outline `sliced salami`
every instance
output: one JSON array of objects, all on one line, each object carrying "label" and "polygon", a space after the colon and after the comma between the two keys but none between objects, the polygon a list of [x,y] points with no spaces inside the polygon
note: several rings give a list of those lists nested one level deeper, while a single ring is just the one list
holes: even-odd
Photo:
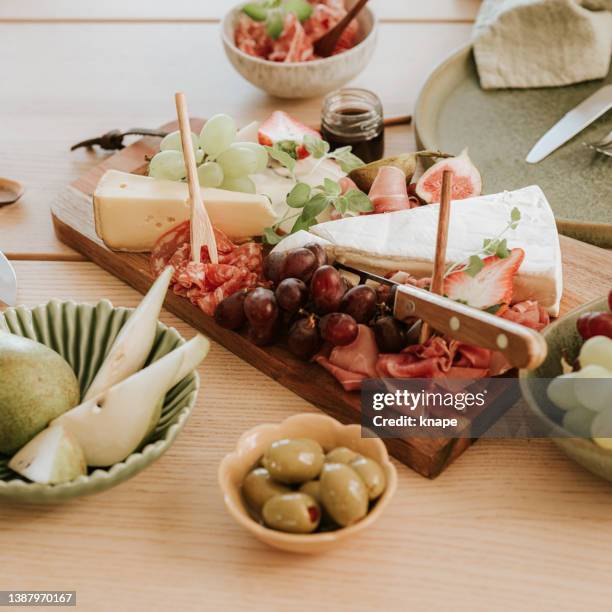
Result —
[{"label": "sliced salami", "polygon": [[265,283],[262,272],[263,266],[262,246],[253,242],[235,245],[221,232],[215,229],[219,260],[217,264],[211,263],[207,247],[202,248],[200,263],[191,262],[190,233],[189,221],[185,221],[170,230],[160,237],[151,252],[151,267],[154,274],[159,275],[167,265],[173,266],[175,271],[171,282],[174,293],[188,299],[208,315],[213,315],[217,305],[225,298],[244,288],[252,288]]}]

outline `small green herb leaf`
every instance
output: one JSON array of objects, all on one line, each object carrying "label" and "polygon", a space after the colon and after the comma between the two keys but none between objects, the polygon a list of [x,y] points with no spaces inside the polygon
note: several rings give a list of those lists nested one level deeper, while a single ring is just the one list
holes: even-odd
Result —
[{"label": "small green herb leaf", "polygon": [[329,151],[330,147],[329,143],[313,136],[308,134],[304,136],[303,143],[305,147],[309,154],[313,156],[315,159],[319,159],[326,155]]},{"label": "small green herb leaf", "polygon": [[252,2],[245,5],[242,10],[246,15],[255,21],[261,22],[266,20],[268,13],[267,9],[264,5],[254,2]]},{"label": "small green herb leaf", "polygon": [[472,277],[476,276],[484,266],[482,259],[477,255],[472,255],[469,259],[468,264],[463,271],[467,274]]},{"label": "small green herb leaf", "polygon": [[374,207],[368,196],[362,191],[352,188],[344,195],[348,202],[348,210],[355,212],[369,212],[374,210]]},{"label": "small green herb leaf", "polygon": [[264,229],[264,240],[267,244],[272,245],[278,244],[284,237],[276,233],[273,227],[268,227]]},{"label": "small green herb leaf", "polygon": [[498,242],[495,254],[499,257],[503,259],[508,257],[510,253],[507,246],[507,239],[503,239]]},{"label": "small green herb leaf", "polygon": [[316,218],[307,218],[302,214],[296,221],[293,226],[291,232],[292,233],[302,230],[308,230],[312,225],[316,224]]},{"label": "small green herb leaf", "polygon": [[325,177],[323,187],[325,193],[331,196],[339,196],[341,193],[341,187],[337,182]]},{"label": "small green herb leaf", "polygon": [[297,183],[287,197],[287,205],[293,208],[302,208],[309,200],[311,196],[311,188],[308,184],[304,183]]},{"label": "small green herb leaf", "polygon": [[324,194],[317,194],[308,201],[304,207],[302,214],[303,219],[310,219],[315,220],[315,218],[325,210],[329,204],[329,198]]},{"label": "small green herb leaf", "polygon": [[313,8],[311,4],[305,0],[286,0],[284,7],[286,11],[294,13],[300,22],[303,22],[312,16]]},{"label": "small green herb leaf", "polygon": [[268,11],[266,22],[266,30],[268,34],[273,40],[277,40],[281,35],[283,31],[284,27],[284,20],[282,15],[279,11],[273,10],[275,11]]},{"label": "small green herb leaf", "polygon": [[344,147],[331,153],[330,157],[335,158],[343,171],[348,174],[355,169],[365,165],[363,161],[351,152],[350,147]]},{"label": "small green herb leaf", "polygon": [[514,207],[511,212],[511,220],[512,222],[516,222],[520,221],[521,217],[521,213],[519,209],[516,207]]},{"label": "small green herb leaf", "polygon": [[266,146],[266,149],[271,157],[277,161],[286,168],[293,174],[296,164],[296,160],[290,155],[276,146],[272,147]]}]

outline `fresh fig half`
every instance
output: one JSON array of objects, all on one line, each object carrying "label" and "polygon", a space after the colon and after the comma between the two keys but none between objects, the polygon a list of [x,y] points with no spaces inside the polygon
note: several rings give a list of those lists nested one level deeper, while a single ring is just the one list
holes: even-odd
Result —
[{"label": "fresh fig half", "polygon": [[467,149],[463,149],[459,156],[440,160],[428,169],[419,179],[416,185],[416,193],[425,203],[440,203],[441,194],[442,178],[444,170],[450,170],[453,174],[452,199],[458,200],[481,195],[482,189],[482,181],[480,173],[469,157]]}]

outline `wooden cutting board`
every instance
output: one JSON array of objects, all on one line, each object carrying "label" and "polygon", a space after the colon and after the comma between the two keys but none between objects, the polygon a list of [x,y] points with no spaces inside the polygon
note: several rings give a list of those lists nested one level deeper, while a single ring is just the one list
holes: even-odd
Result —
[{"label": "wooden cutting board", "polygon": [[[160,140],[145,138],[111,156],[66,188],[52,205],[52,215],[56,233],[61,240],[119,278],[143,293],[148,290],[153,280],[147,255],[115,252],[107,248],[95,233],[93,213],[92,194],[99,179],[108,168],[134,173],[142,173],[146,165],[145,156],[152,156],[157,150]],[[342,422],[359,422],[360,410],[360,394],[344,391],[332,376],[319,366],[298,360],[282,345],[258,348],[240,334],[223,329],[188,301],[169,292],[165,304],[166,308],[264,373]],[[612,284],[612,252],[561,236],[564,270],[564,293],[561,307],[563,314],[587,301],[602,295]],[[435,477],[474,442],[471,438],[444,439],[406,438],[385,440],[389,449],[396,458],[424,476]],[[199,131],[202,121],[193,120],[194,131]],[[477,418],[481,422],[486,422],[487,416],[486,411]],[[164,128],[175,129],[173,123]]]}]

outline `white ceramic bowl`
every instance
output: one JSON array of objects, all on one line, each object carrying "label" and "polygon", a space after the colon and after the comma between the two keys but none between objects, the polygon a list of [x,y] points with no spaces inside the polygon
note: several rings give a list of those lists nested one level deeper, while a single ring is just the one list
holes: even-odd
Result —
[{"label": "white ceramic bowl", "polygon": [[[348,51],[327,58],[305,62],[283,63],[270,61],[249,55],[238,49],[234,42],[234,28],[244,3],[240,3],[225,16],[222,25],[222,38],[226,54],[235,69],[249,82],[272,95],[283,98],[305,98],[323,95],[341,87],[360,73],[370,61],[376,44],[377,30],[376,18],[370,8],[364,8],[358,17],[360,27],[357,45]],[[347,4],[351,5],[355,0],[348,0]]]}]

